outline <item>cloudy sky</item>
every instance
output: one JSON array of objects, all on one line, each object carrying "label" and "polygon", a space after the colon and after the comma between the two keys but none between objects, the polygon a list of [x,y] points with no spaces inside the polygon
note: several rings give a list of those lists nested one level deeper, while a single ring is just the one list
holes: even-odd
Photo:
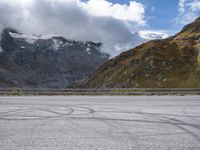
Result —
[{"label": "cloudy sky", "polygon": [[200,13],[200,0],[109,0],[111,1],[103,0],[0,0],[0,28],[5,27],[11,27],[27,34],[46,35],[61,35],[68,39],[86,41],[102,42],[104,45],[103,50],[113,55],[115,55],[122,51],[126,50],[144,41],[143,39],[148,40],[154,38],[164,38],[177,32],[186,24],[194,20]]}]

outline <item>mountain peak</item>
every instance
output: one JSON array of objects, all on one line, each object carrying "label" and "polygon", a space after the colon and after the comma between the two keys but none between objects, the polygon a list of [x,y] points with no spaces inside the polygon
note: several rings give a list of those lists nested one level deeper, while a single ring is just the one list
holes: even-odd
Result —
[{"label": "mountain peak", "polygon": [[12,87],[51,88],[63,88],[68,85],[78,80],[81,80],[88,76],[95,69],[109,58],[109,55],[102,52],[100,50],[101,43],[88,42],[82,41],[68,40],[61,36],[44,36],[30,35],[18,32],[16,30],[8,28],[4,28],[0,37],[0,87]]},{"label": "mountain peak", "polygon": [[197,19],[193,22],[200,22],[200,17],[196,18]]},{"label": "mountain peak", "polygon": [[181,38],[190,38],[197,39],[197,41],[200,37],[200,18],[199,16],[196,20],[189,24],[184,27],[181,32],[176,35],[176,39]]},{"label": "mountain peak", "polygon": [[17,33],[19,33],[16,29],[10,28],[5,28],[4,27],[3,32],[5,32],[10,33],[8,32],[13,33],[19,34]]}]

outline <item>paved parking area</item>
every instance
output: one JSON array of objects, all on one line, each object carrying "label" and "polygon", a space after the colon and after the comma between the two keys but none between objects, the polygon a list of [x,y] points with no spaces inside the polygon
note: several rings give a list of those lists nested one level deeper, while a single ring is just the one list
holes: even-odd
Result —
[{"label": "paved parking area", "polygon": [[195,96],[140,96],[136,97],[132,96],[73,96],[70,97],[58,96],[44,97],[0,97],[0,149],[3,150],[173,150],[200,150],[200,96]]}]

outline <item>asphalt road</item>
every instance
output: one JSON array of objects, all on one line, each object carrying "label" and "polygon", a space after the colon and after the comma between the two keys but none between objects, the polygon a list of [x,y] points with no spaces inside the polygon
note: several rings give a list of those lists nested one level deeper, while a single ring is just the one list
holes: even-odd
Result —
[{"label": "asphalt road", "polygon": [[87,97],[73,96],[71,97],[0,97],[0,150],[200,150],[200,97],[196,96],[192,96],[178,97],[174,96],[128,97],[115,97],[101,96]]}]

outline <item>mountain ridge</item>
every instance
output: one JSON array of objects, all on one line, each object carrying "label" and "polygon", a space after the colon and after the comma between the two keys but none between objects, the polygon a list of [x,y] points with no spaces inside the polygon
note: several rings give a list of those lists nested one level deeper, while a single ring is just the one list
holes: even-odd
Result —
[{"label": "mountain ridge", "polygon": [[90,76],[88,80],[81,84],[81,86],[89,88],[133,88],[137,87],[144,88],[193,88],[200,87],[200,18],[198,18],[194,21],[183,28],[180,32],[173,36],[162,40],[152,40],[126,52],[121,53],[120,55],[110,60],[105,63]]},{"label": "mountain ridge", "polygon": [[108,59],[109,55],[100,51],[102,43],[87,42],[75,41],[67,40],[60,36],[49,37],[29,36],[25,34],[17,32],[16,30],[7,28],[3,30],[1,35],[0,46],[1,44],[0,61],[0,87],[12,87],[35,88],[63,88],[77,80],[81,80],[85,78],[100,65]]}]

